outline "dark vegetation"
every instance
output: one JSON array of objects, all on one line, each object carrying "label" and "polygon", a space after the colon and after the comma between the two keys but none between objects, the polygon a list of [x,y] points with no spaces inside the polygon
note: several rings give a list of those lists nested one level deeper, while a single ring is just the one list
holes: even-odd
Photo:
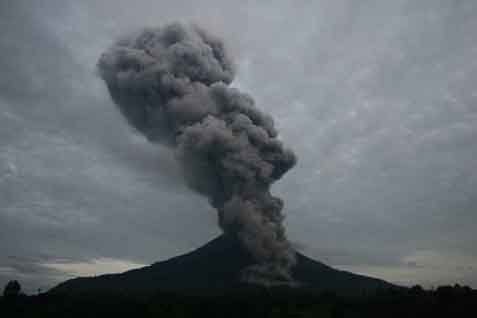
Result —
[{"label": "dark vegetation", "polygon": [[0,317],[203,317],[333,317],[475,317],[477,300],[477,291],[456,285],[457,286],[445,286],[429,291],[416,287],[409,289],[389,289],[379,290],[373,293],[356,296],[342,296],[329,292],[315,292],[308,290],[284,288],[262,289],[229,292],[219,296],[189,296],[158,292],[146,298],[121,293],[111,294],[95,293],[70,295],[44,294],[33,296],[18,295],[14,297],[0,299]]},{"label": "dark vegetation", "polygon": [[5,287],[3,293],[3,297],[5,297],[7,299],[15,298],[21,295],[21,286],[19,282],[15,280],[11,280],[13,281],[8,282]]}]

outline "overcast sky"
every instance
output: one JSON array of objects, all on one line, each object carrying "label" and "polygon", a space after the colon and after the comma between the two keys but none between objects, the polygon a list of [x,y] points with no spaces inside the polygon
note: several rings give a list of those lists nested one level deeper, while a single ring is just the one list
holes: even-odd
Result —
[{"label": "overcast sky", "polygon": [[119,271],[162,260],[196,248],[219,234],[215,212],[203,198],[185,187],[171,150],[150,144],[128,126],[115,108],[104,85],[95,72],[96,60],[117,36],[145,26],[156,26],[176,20],[197,22],[223,37],[237,65],[237,77],[233,85],[253,95],[259,107],[273,115],[282,140],[298,154],[298,164],[272,190],[284,199],[289,238],[300,252],[333,266],[386,279],[399,284],[432,286],[456,282],[477,287],[477,46],[477,2],[473,0],[387,0],[253,1],[67,0],[0,0],[0,288],[10,279],[19,279],[28,292],[48,288],[69,277]]}]

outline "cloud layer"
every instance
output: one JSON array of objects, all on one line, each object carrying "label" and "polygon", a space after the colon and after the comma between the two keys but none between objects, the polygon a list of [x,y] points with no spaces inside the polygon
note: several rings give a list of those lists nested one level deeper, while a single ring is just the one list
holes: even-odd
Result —
[{"label": "cloud layer", "polygon": [[[53,284],[62,274],[40,264],[64,262],[83,263],[100,257],[145,264],[191,249],[217,234],[214,213],[204,200],[177,181],[181,171],[168,151],[150,144],[130,130],[115,110],[94,70],[97,58],[114,37],[145,25],[153,26],[175,20],[199,21],[227,39],[237,63],[237,76],[232,84],[249,93],[274,117],[284,143],[292,145],[300,159],[297,167],[271,190],[285,199],[289,237],[305,252],[332,265],[359,266],[361,271],[400,281],[409,281],[409,271],[399,271],[399,278],[374,268],[399,268],[409,256],[424,251],[457,259],[461,264],[445,264],[441,277],[452,271],[475,277],[464,264],[475,258],[477,158],[476,32],[477,5],[472,1],[319,1],[276,1],[272,3],[211,1],[196,7],[185,1],[144,1],[132,7],[129,1],[19,1],[0,5],[2,72],[0,83],[0,284],[16,276],[32,289]],[[424,263],[412,280],[432,284],[426,277],[434,270]],[[152,166],[161,168],[151,175]]]}]

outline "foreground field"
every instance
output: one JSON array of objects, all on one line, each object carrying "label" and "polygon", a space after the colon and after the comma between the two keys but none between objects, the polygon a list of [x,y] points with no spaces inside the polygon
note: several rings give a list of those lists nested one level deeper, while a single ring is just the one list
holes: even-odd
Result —
[{"label": "foreground field", "polygon": [[212,317],[468,317],[472,317],[477,301],[477,291],[456,285],[440,287],[429,292],[417,287],[406,290],[381,290],[372,294],[350,297],[345,297],[326,292],[314,293],[310,291],[287,289],[265,289],[243,292],[230,292],[222,296],[208,297],[175,295],[170,293],[158,293],[148,298],[123,294],[85,294],[72,296],[56,295],[18,296],[0,299],[0,316],[5,317],[195,317],[199,316]]}]

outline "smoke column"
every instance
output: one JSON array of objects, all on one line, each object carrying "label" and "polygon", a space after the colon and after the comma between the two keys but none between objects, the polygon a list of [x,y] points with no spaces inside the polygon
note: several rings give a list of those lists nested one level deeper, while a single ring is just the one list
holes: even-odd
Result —
[{"label": "smoke column", "polygon": [[150,28],[120,39],[101,56],[98,63],[99,73],[106,83],[113,100],[128,122],[151,141],[163,144],[175,149],[178,159],[183,167],[186,182],[191,188],[208,197],[211,205],[218,210],[219,224],[224,232],[237,236],[258,264],[242,270],[242,281],[267,285],[293,282],[290,271],[295,262],[295,254],[286,238],[283,223],[282,200],[271,195],[269,187],[296,163],[295,154],[284,147],[278,139],[272,118],[255,107],[253,99],[248,95],[228,86],[234,78],[234,68],[220,40],[197,26],[175,23],[159,28]]}]

